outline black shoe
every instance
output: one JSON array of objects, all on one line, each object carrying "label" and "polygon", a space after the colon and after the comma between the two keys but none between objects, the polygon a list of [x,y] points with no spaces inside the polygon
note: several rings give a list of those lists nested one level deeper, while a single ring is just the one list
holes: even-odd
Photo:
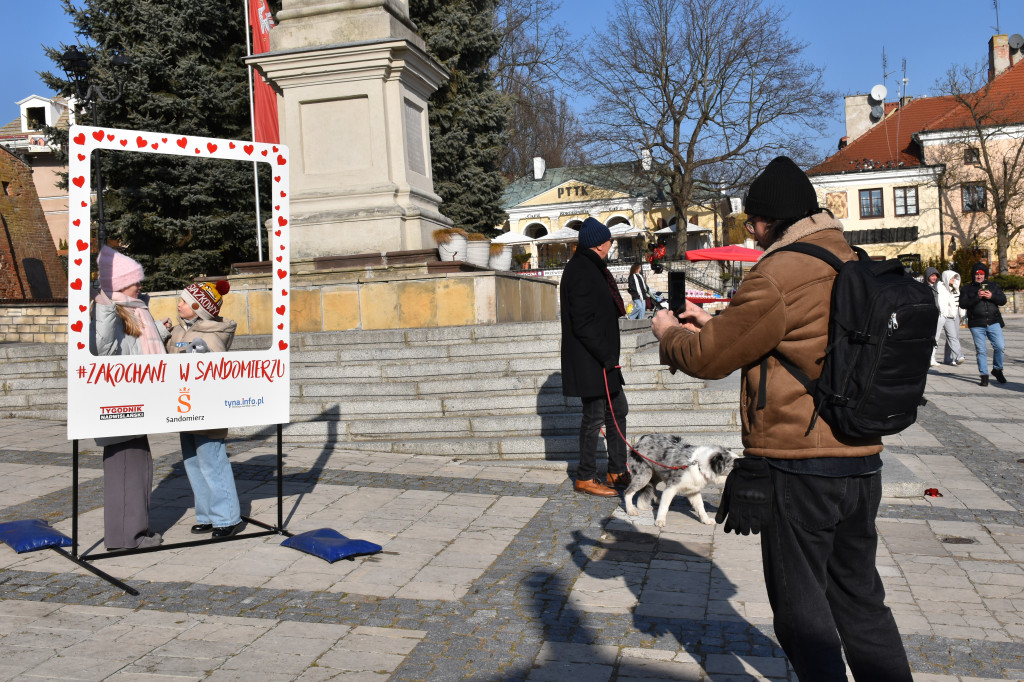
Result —
[{"label": "black shoe", "polygon": [[994,369],[990,372],[1001,385],[1007,383],[1005,378],[1001,369]]},{"label": "black shoe", "polygon": [[988,386],[989,384],[989,379],[988,375],[981,375],[979,385],[982,386]]},{"label": "black shoe", "polygon": [[196,524],[191,527],[191,534],[201,534],[210,533],[214,528],[212,524]]},{"label": "black shoe", "polygon": [[214,527],[212,531],[212,536],[215,538],[229,537],[237,534],[244,524],[243,520],[238,522],[238,523],[232,526],[224,527]]}]

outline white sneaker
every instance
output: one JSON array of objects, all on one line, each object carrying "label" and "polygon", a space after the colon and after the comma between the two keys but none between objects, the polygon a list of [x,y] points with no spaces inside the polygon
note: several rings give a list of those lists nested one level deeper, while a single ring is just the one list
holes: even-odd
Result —
[{"label": "white sneaker", "polygon": [[961,356],[955,360],[954,364],[958,366],[964,363],[966,359],[965,356]]},{"label": "white sneaker", "polygon": [[931,362],[930,366],[932,367],[936,367],[939,366],[940,363],[939,363],[933,359]]}]

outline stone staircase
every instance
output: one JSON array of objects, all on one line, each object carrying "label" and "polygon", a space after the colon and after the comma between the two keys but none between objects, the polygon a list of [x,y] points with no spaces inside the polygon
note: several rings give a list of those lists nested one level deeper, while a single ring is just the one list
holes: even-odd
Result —
[{"label": "stone staircase", "polygon": [[[576,458],[580,407],[579,399],[562,397],[559,365],[560,327],[558,321],[420,329],[293,334],[291,423],[284,428],[286,443],[312,446],[329,443],[348,450],[444,455],[475,460],[546,460],[562,462]],[[672,375],[658,363],[657,347],[646,322],[622,321],[622,361],[630,406],[629,435],[653,432],[679,433],[694,443],[720,443],[729,447],[740,447],[736,388],[713,389],[681,374]],[[4,344],[0,346],[0,415],[65,420],[65,346],[53,344]],[[269,346],[269,337],[237,337],[234,349]],[[272,427],[232,430],[235,437],[272,433]]]}]

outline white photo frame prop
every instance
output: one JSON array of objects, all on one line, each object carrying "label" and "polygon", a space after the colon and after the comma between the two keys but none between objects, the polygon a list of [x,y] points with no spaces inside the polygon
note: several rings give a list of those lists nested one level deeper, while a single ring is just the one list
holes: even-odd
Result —
[{"label": "white photo frame prop", "polygon": [[[289,423],[290,419],[290,346],[289,150],[284,145],[99,127],[71,126],[69,133],[69,220],[67,396],[68,440],[76,439]],[[90,352],[90,226],[92,151],[111,150],[148,154],[267,163],[271,166],[272,190],[271,280],[273,313],[272,342],[269,349],[195,354],[96,356]]]}]

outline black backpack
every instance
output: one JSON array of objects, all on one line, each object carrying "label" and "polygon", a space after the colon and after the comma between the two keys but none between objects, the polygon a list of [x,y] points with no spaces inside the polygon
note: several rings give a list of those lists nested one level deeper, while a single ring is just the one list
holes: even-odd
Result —
[{"label": "black backpack", "polygon": [[[873,261],[862,249],[854,248],[860,259],[844,262],[828,250],[816,245],[797,242],[773,251],[794,251],[821,259],[837,270],[831,301],[828,341],[820,377],[813,381],[794,364],[777,351],[770,353],[795,377],[802,382],[814,399],[816,408],[807,432],[812,430],[819,415],[839,434],[854,438],[871,438],[898,433],[916,421],[918,407],[922,405],[939,314],[932,289],[907,274],[899,260]],[[765,383],[761,380],[758,409],[765,405]],[[766,358],[762,362],[762,378],[766,368]]]}]

